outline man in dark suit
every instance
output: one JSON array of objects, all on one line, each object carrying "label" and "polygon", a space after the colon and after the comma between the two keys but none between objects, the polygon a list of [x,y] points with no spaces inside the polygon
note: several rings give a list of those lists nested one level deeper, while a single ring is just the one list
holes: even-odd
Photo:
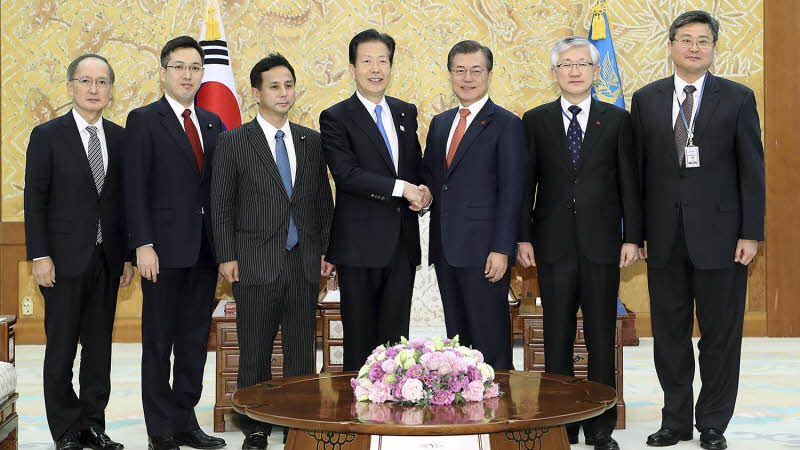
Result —
[{"label": "man in dark suit", "polygon": [[324,110],[320,115],[320,124],[322,148],[336,185],[336,203],[327,260],[336,265],[341,289],[341,304],[344,337],[344,370],[358,370],[375,347],[386,342],[398,342],[401,336],[408,336],[411,300],[416,266],[420,264],[420,248],[417,210],[426,204],[426,190],[418,188],[421,151],[417,136],[417,111],[414,105],[384,95],[390,80],[395,42],[389,35],[370,29],[358,33],[349,43],[349,69],[358,89],[353,96]]},{"label": "man in dark suit", "polygon": [[[589,353],[588,379],[615,387],[615,349],[616,309],[621,267],[628,266],[638,259],[638,246],[641,240],[641,202],[630,118],[626,110],[592,99],[591,88],[599,73],[599,51],[587,40],[576,35],[558,40],[551,52],[551,72],[561,91],[560,98],[526,112],[523,118],[529,145],[530,178],[522,217],[519,248],[517,259],[525,268],[538,264],[538,278],[544,315],[545,372],[574,376],[573,354],[578,307],[582,310],[584,335]],[[616,422],[616,407],[597,417],[583,422],[586,444],[599,449],[618,449],[618,445],[611,435]],[[577,443],[580,422],[566,425],[570,442]]]},{"label": "man in dark suit", "polygon": [[[33,261],[33,273],[45,301],[45,331],[47,339],[43,373],[44,395],[48,423],[58,450],[82,449],[86,446],[96,449],[120,450],[124,447],[105,435],[105,408],[109,400],[112,338],[118,288],[129,284],[134,272],[127,258],[122,185],[122,149],[125,129],[101,117],[112,96],[114,72],[107,60],[100,55],[86,54],[75,59],[67,69],[67,90],[72,100],[72,110],[66,114],[36,127],[32,131],[26,156],[24,201],[27,256]],[[82,345],[80,368],[80,392],[77,396],[72,385],[72,370],[79,339]]]},{"label": "man in dark suit", "polygon": [[[194,105],[194,97],[200,86],[203,70],[203,53],[197,41],[187,35],[168,41],[162,50],[159,72],[166,94],[158,101],[130,112],[127,121],[125,192],[130,247],[136,251],[137,266],[142,277],[143,310],[142,315],[142,397],[150,448],[157,450],[177,449],[179,445],[201,448],[219,448],[225,445],[224,440],[208,436],[199,428],[194,409],[200,397],[217,276],[217,269],[212,250],[209,213],[211,169],[216,140],[222,126],[218,116]],[[170,364],[171,354],[175,364]]]},{"label": "man in dark suit", "polygon": [[[329,276],[334,266],[324,260],[333,212],[333,201],[318,132],[288,121],[288,116],[296,97],[294,69],[281,54],[272,54],[256,63],[250,74],[252,92],[260,108],[256,118],[240,127],[220,135],[214,160],[214,175],[212,181],[212,216],[216,254],[221,273],[232,285],[237,307],[237,334],[240,347],[238,387],[243,388],[271,379],[271,361],[273,345],[279,326],[282,334],[283,376],[288,377],[314,373],[315,314],[320,276]],[[240,426],[246,437],[242,449],[265,449],[271,428],[269,424],[240,415]]]},{"label": "man in dark suit", "polygon": [[661,429],[646,439],[649,446],[665,446],[692,439],[693,382],[695,362],[692,343],[693,313],[695,308],[701,336],[698,346],[702,386],[695,409],[695,426],[700,433],[701,448],[724,449],[727,445],[723,434],[732,416],[737,394],[747,279],[747,265],[757,253],[757,242],[764,237],[765,188],[763,154],[758,115],[753,92],[740,84],[712,75],[708,70],[713,61],[719,28],[718,21],[705,11],[690,11],[680,15],[670,26],[668,47],[676,68],[674,75],[649,84],[634,94],[631,109],[635,140],[643,178],[645,237],[655,365],[664,394]]},{"label": "man in dark suit", "polygon": [[428,133],[424,161],[424,182],[430,189],[433,195],[429,250],[429,264],[434,264],[442,300],[448,337],[459,335],[461,345],[470,345],[484,353],[485,361],[497,369],[513,369],[508,297],[510,279],[509,260],[514,257],[525,178],[525,139],[522,123],[517,116],[493,103],[488,94],[493,64],[492,50],[474,41],[462,41],[455,45],[448,54],[447,62],[452,90],[459,100],[459,107],[443,112],[432,119]]}]

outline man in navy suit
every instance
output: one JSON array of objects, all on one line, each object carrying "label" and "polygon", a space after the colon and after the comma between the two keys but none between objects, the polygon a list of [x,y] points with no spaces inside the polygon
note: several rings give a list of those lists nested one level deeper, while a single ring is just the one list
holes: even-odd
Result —
[{"label": "man in navy suit", "polygon": [[[129,284],[134,271],[127,259],[122,183],[122,151],[125,129],[101,117],[112,96],[114,72],[107,60],[97,54],[85,54],[75,59],[67,68],[67,90],[72,99],[72,109],[66,114],[35,127],[32,131],[26,157],[24,200],[25,212],[25,234],[28,257],[33,260],[33,273],[45,301],[45,331],[47,339],[43,371],[43,386],[48,425],[58,450],[92,449],[119,450],[124,446],[113,441],[105,434],[105,408],[109,400],[112,340],[118,288]],[[79,396],[73,390],[73,366],[79,340],[81,344]]]},{"label": "man in navy suit", "polygon": [[[217,276],[217,268],[212,251],[209,213],[211,169],[214,150],[222,125],[218,116],[194,105],[194,97],[200,86],[203,72],[203,51],[195,39],[182,35],[168,42],[162,50],[159,72],[166,94],[158,101],[130,112],[127,121],[128,126],[125,173],[125,193],[130,247],[136,251],[136,260],[142,279],[143,308],[142,315],[142,397],[150,449],[175,450],[181,445],[197,448],[222,448],[225,440],[208,436],[199,428],[194,409],[200,398]],[[170,355],[175,359],[171,368]]]},{"label": "man in navy suit", "polygon": [[512,113],[493,103],[488,94],[493,64],[492,50],[474,41],[461,41],[449,51],[447,62],[452,90],[459,100],[459,107],[443,112],[432,119],[428,134],[424,159],[424,182],[433,194],[432,213],[430,232],[429,263],[434,265],[442,298],[448,337],[459,335],[461,345],[470,345],[484,353],[486,362],[498,369],[513,369],[509,312],[507,300],[510,280],[508,266],[515,253],[519,220],[525,181],[526,149],[524,132],[521,120]]},{"label": "man in navy suit", "polygon": [[337,266],[342,294],[341,306],[344,336],[344,370],[358,370],[375,347],[388,341],[397,343],[401,336],[408,336],[412,293],[416,267],[421,260],[417,209],[427,204],[427,192],[418,186],[421,155],[417,134],[417,111],[414,105],[385,95],[391,76],[395,42],[389,35],[371,29],[360,32],[352,38],[349,47],[350,72],[358,88],[355,94],[323,111],[320,116],[321,146],[336,185],[336,201],[327,260]]}]

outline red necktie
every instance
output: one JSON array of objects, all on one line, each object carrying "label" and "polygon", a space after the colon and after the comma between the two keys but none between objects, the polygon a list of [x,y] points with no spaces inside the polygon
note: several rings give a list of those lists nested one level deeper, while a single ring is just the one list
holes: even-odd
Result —
[{"label": "red necktie", "polygon": [[184,128],[187,136],[191,144],[197,163],[199,172],[202,172],[203,162],[203,150],[198,132],[193,122],[190,117],[191,113],[191,109],[185,109],[181,116],[184,118]]},{"label": "red necktie", "polygon": [[446,160],[448,169],[451,164],[458,147],[465,133],[466,125],[466,118],[471,113],[469,109],[464,108],[459,110],[460,117],[452,138],[450,146],[448,151]]}]

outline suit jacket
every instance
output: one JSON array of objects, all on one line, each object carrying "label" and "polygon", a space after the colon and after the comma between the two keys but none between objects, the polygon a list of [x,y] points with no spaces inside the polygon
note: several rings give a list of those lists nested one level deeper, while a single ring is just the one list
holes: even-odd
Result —
[{"label": "suit jacket", "polygon": [[333,210],[333,202],[325,163],[320,144],[319,132],[290,122],[297,164],[291,199],[287,195],[274,157],[259,122],[255,119],[239,127],[219,135],[214,161],[211,197],[211,213],[217,259],[219,263],[238,260],[240,282],[247,285],[271,283],[280,275],[285,253],[290,214],[294,219],[298,232],[299,244],[305,277],[309,282],[318,283],[320,275],[320,257],[326,253]]},{"label": "suit jacket", "polygon": [[459,108],[454,108],[437,115],[432,119],[428,133],[424,161],[424,181],[431,190],[433,197],[429,245],[429,264],[441,261],[444,256],[449,265],[456,267],[484,267],[489,252],[496,252],[511,256],[515,255],[520,212],[525,182],[526,153],[524,132],[521,120],[512,113],[496,105],[489,99],[467,128],[449,169],[446,165],[447,142],[452,124]]},{"label": "suit jacket", "polygon": [[764,240],[765,186],[763,154],[757,109],[753,92],[745,86],[708,73],[695,129],[694,143],[700,148],[700,168],[679,168],[674,148],[672,106],[674,91],[674,78],[670,77],[653,82],[634,93],[631,109],[636,147],[643,180],[644,202],[644,237],[648,244],[648,264],[652,267],[662,267],[668,262],[680,216],[690,257],[695,266],[702,269],[724,268],[734,263],[734,253],[738,239]]},{"label": "suit jacket", "polygon": [[398,136],[398,168],[396,172],[383,139],[371,114],[355,95],[323,111],[320,115],[320,125],[322,149],[336,185],[336,202],[329,248],[326,258],[334,264],[356,267],[378,268],[387,266],[398,245],[404,245],[413,265],[420,265],[420,252],[418,214],[408,208],[408,203],[404,198],[391,196],[396,178],[417,185],[420,181],[421,149],[417,136],[417,111],[415,106],[392,97],[386,97]]},{"label": "suit jacket", "polygon": [[207,214],[210,204],[210,184],[213,160],[217,137],[222,129],[221,121],[216,114],[195,106],[204,152],[204,165],[201,173],[198,169],[193,150],[182,126],[166,99],[164,96],[158,101],[131,111],[128,116],[125,157],[125,193],[130,249],[152,243],[159,258],[160,268],[180,268],[191,267],[197,260],[201,244],[202,224],[206,221],[207,239],[211,239],[211,228]]},{"label": "suit jacket", "polygon": [[642,239],[642,221],[641,200],[630,116],[628,112],[613,105],[592,100],[578,164],[574,167],[568,148],[563,122],[561,101],[559,97],[553,102],[541,105],[525,113],[523,118],[529,145],[530,176],[522,216],[520,241],[533,243],[537,260],[552,264],[566,253],[570,245],[576,245],[580,253],[593,262],[610,264],[619,262],[621,242],[640,244]]},{"label": "suit jacket", "polygon": [[26,244],[28,259],[51,256],[58,276],[77,276],[86,270],[96,243],[98,218],[101,224],[103,239],[103,247],[112,277],[120,277],[124,260],[127,256],[122,181],[122,148],[125,137],[125,129],[103,118],[103,128],[107,144],[108,162],[102,192],[98,194],[86,153],[72,111],[36,127],[32,131],[26,157],[24,200]]}]

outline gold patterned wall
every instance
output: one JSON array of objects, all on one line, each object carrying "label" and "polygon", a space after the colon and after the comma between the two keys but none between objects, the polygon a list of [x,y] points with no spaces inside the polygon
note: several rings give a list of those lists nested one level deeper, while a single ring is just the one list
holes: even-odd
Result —
[{"label": "gold patterned wall", "polygon": [[[347,43],[355,32],[371,27],[390,33],[398,43],[389,93],[419,105],[422,143],[432,116],[454,105],[454,99],[448,87],[445,66],[446,53],[457,40],[475,39],[494,49],[495,73],[490,93],[495,102],[519,114],[557,96],[549,72],[549,48],[556,39],[572,34],[586,35],[591,20],[588,12],[595,0],[220,0],[220,6],[245,121],[253,117],[257,109],[249,90],[248,73],[254,62],[272,51],[280,51],[295,65],[300,95],[291,120],[316,128],[320,110],[352,94],[354,86],[347,70]],[[91,51],[108,57],[116,70],[115,98],[106,116],[123,125],[128,111],[160,97],[157,72],[159,48],[170,38],[182,34],[199,35],[204,16],[205,0],[100,0],[92,2],[44,0],[2,0],[2,121],[2,221],[23,221],[24,150],[32,127],[66,112],[70,106],[64,82],[66,66],[77,55]],[[666,43],[670,21],[683,10],[701,8],[710,11],[721,21],[721,33],[714,72],[752,87],[760,104],[763,97],[762,0],[608,0],[614,28],[613,34],[627,104],[633,91],[650,81],[672,73]]]}]

